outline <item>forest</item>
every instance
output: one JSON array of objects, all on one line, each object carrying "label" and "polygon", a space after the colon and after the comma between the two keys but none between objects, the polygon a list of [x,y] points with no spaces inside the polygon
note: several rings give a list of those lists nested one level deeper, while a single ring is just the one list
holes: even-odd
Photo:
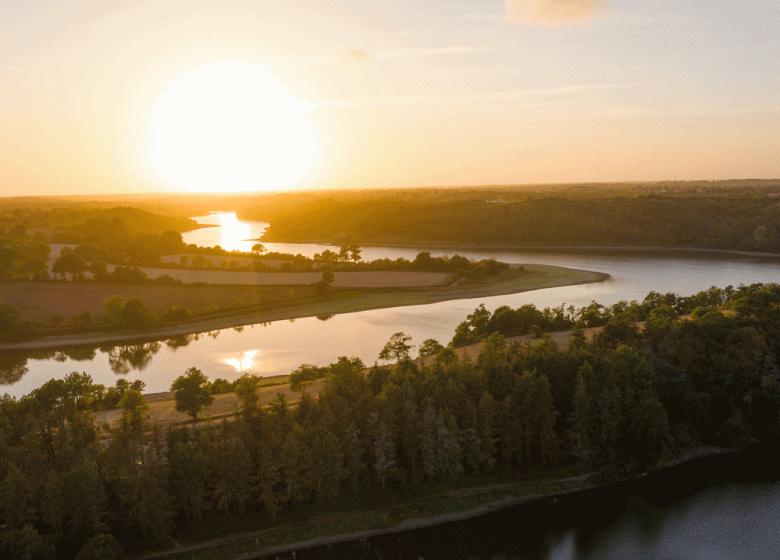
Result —
[{"label": "forest", "polygon": [[[0,200],[0,235],[25,231],[30,238],[39,230],[52,242],[91,243],[102,235],[100,228],[118,216],[134,232],[160,234],[169,229],[180,233],[198,226],[188,218],[216,211],[238,211],[238,218],[271,222],[263,240],[277,242],[315,241],[337,244],[386,244],[399,243],[456,245],[625,246],[686,248],[780,252],[780,180],[747,179],[726,181],[682,181],[521,185],[491,185],[466,187],[395,189],[331,190],[275,193],[127,195],[75,197],[8,198]],[[48,234],[55,229],[59,232],[55,239]]]},{"label": "forest", "polygon": [[708,186],[704,188],[681,184],[640,185],[621,191],[604,186],[577,185],[559,189],[497,188],[405,191],[401,193],[374,191],[352,193],[348,196],[329,196],[324,193],[281,207],[265,205],[248,208],[241,217],[270,221],[263,239],[267,241],[330,241],[346,238],[362,244],[399,243],[436,244],[444,245],[601,246],[663,247],[754,251],[775,253],[780,251],[780,183],[762,182],[759,186],[724,187]]},{"label": "forest", "polygon": [[[19,400],[6,396],[0,400],[0,556],[16,558],[110,558],[171,546],[170,537],[195,540],[286,524],[300,524],[321,511],[383,507],[434,490],[506,481],[539,479],[568,473],[593,473],[601,481],[631,477],[662,466],[686,450],[704,444],[743,449],[758,441],[778,443],[780,434],[780,284],[753,285],[709,290],[690,297],[651,293],[641,302],[538,310],[532,306],[488,310],[480,306],[462,322],[446,348],[431,340],[421,343],[418,354],[428,356],[424,366],[406,335],[395,333],[371,368],[347,356],[324,368],[301,366],[291,378],[301,397],[294,406],[280,396],[269,408],[257,406],[258,377],[245,376],[234,384],[212,383],[192,366],[171,387],[193,421],[165,430],[148,424],[148,405],[140,390],[126,383],[107,390],[82,373],[49,381]],[[217,422],[195,422],[199,408],[215,390],[235,390],[242,406],[236,416]],[[123,409],[120,423],[97,426],[93,411],[112,406]],[[559,349],[545,333],[572,329],[571,343]],[[458,354],[458,345],[482,342],[477,360]],[[306,392],[309,381],[324,376],[324,389],[314,396]],[[505,337],[526,333],[533,336],[525,343],[509,344]],[[604,327],[589,341],[584,327]]]}]

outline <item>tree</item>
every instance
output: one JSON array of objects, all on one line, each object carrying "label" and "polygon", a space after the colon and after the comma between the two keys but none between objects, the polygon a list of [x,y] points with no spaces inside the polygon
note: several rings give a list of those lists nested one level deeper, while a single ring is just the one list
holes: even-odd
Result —
[{"label": "tree", "polygon": [[236,438],[221,447],[219,454],[220,467],[217,471],[217,478],[214,493],[217,509],[229,512],[235,505],[242,514],[252,492],[254,464],[249,452],[240,438]]},{"label": "tree", "polygon": [[305,393],[305,388],[316,380],[322,376],[319,369],[315,366],[303,364],[291,373],[289,378],[291,391],[301,391],[302,394]]},{"label": "tree", "polygon": [[147,305],[137,298],[131,298],[125,305],[122,310],[121,325],[133,329],[141,329],[149,327],[155,320]]},{"label": "tree", "polygon": [[436,355],[440,353],[444,348],[438,341],[432,338],[430,338],[423,341],[418,350],[420,359],[427,356]]},{"label": "tree", "polygon": [[361,260],[362,258],[360,254],[361,250],[358,246],[354,245],[353,245],[349,247],[349,251],[351,260],[357,263],[357,262]]},{"label": "tree", "polygon": [[90,538],[83,546],[76,557],[76,560],[112,560],[118,558],[122,555],[122,546],[109,534],[99,533]]},{"label": "tree", "polygon": [[361,249],[356,245],[343,244],[345,245],[341,245],[338,257],[339,261],[346,261],[351,260],[356,263],[362,258],[360,255]]},{"label": "tree", "polygon": [[396,450],[391,431],[383,420],[379,425],[378,435],[374,445],[375,459],[374,468],[378,478],[383,488],[385,487],[386,480],[391,471],[396,466]]},{"label": "tree", "polygon": [[87,263],[78,254],[72,253],[67,253],[60,257],[52,266],[52,273],[56,275],[65,276],[66,273],[70,273],[73,280],[87,270]]},{"label": "tree", "polygon": [[108,269],[106,263],[101,260],[94,260],[89,266],[87,270],[92,274],[94,280],[98,282],[105,282],[109,277]]},{"label": "tree", "polygon": [[39,259],[30,259],[23,263],[20,268],[20,272],[27,277],[38,279],[42,279],[46,277],[47,265],[43,259]]},{"label": "tree", "polygon": [[175,410],[191,415],[194,421],[197,421],[197,415],[200,410],[213,403],[214,399],[207,378],[198,368],[192,367],[185,371],[185,375],[179,376],[172,384],[170,390],[175,393]]},{"label": "tree", "polygon": [[104,307],[104,316],[106,323],[113,325],[117,325],[121,324],[124,308],[127,302],[126,298],[120,295],[115,295],[107,300]]},{"label": "tree", "polygon": [[266,250],[265,246],[262,244],[258,243],[258,244],[253,245],[251,249],[252,253],[253,253],[258,256],[265,252]]},{"label": "tree", "polygon": [[322,272],[322,274],[321,281],[329,285],[333,283],[335,279],[335,275],[332,271],[328,270],[326,270]]},{"label": "tree", "polygon": [[120,432],[126,441],[132,440],[141,441],[143,437],[148,421],[149,404],[140,391],[131,388],[126,390],[120,400],[119,405],[123,410]]},{"label": "tree", "polygon": [[384,346],[378,357],[381,360],[386,362],[397,361],[408,361],[410,358],[410,351],[413,347],[413,345],[406,344],[413,338],[402,332],[399,332],[392,335],[389,342]]},{"label": "tree", "polygon": [[323,440],[318,436],[312,444],[313,468],[315,491],[318,498],[328,499],[338,497],[340,490],[340,483],[344,475],[343,463],[344,457],[338,438],[329,430]]},{"label": "tree", "polygon": [[19,326],[21,316],[21,312],[15,307],[6,303],[0,303],[0,339],[4,336],[11,336],[17,333]]},{"label": "tree", "polygon": [[331,286],[335,279],[335,274],[331,270],[327,269],[322,272],[322,276],[320,281],[316,282],[314,285],[317,293],[323,293]]},{"label": "tree", "polygon": [[245,374],[240,378],[238,379],[235,385],[235,392],[238,398],[243,404],[243,409],[244,413],[249,414],[256,410],[259,400],[259,396],[257,392],[259,384],[259,378],[256,376],[252,376]]}]

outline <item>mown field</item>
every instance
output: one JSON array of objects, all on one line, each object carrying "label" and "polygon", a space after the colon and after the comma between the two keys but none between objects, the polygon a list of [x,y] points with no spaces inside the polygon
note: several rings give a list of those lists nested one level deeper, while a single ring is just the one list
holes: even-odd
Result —
[{"label": "mown field", "polygon": [[202,311],[214,306],[225,309],[239,305],[244,306],[281,302],[313,295],[314,289],[308,286],[204,285],[163,286],[149,285],[112,285],[63,282],[44,283],[6,282],[0,284],[0,301],[13,305],[21,311],[23,320],[48,322],[53,315],[60,315],[67,321],[74,315],[87,311],[96,319],[103,315],[106,300],[115,295],[121,295],[127,299],[138,298],[149,306],[152,313],[160,315],[172,306],[181,307]]}]

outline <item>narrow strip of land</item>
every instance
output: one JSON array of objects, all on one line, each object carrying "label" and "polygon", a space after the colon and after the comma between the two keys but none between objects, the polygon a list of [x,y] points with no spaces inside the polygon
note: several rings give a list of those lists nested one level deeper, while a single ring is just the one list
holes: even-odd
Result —
[{"label": "narrow strip of land", "polygon": [[[83,333],[52,336],[30,340],[0,345],[1,350],[50,349],[83,345],[94,345],[146,340],[159,340],[179,336],[259,323],[298,318],[330,315],[394,307],[426,304],[458,299],[470,299],[517,293],[551,287],[582,284],[604,281],[609,278],[608,274],[544,265],[525,265],[522,270],[509,274],[474,282],[456,282],[447,286],[436,286],[416,288],[343,289],[313,297],[282,303],[264,304],[227,310],[220,314],[178,324],[137,332]],[[15,303],[6,296],[5,301]]]}]

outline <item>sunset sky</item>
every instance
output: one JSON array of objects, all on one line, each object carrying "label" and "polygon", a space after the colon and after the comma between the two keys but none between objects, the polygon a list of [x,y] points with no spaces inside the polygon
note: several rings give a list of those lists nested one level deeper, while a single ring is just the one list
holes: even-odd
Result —
[{"label": "sunset sky", "polygon": [[527,0],[489,1],[219,0],[1,0],[0,5],[0,195],[107,193],[192,190],[268,190],[288,188],[372,187],[780,177],[780,0]]}]

